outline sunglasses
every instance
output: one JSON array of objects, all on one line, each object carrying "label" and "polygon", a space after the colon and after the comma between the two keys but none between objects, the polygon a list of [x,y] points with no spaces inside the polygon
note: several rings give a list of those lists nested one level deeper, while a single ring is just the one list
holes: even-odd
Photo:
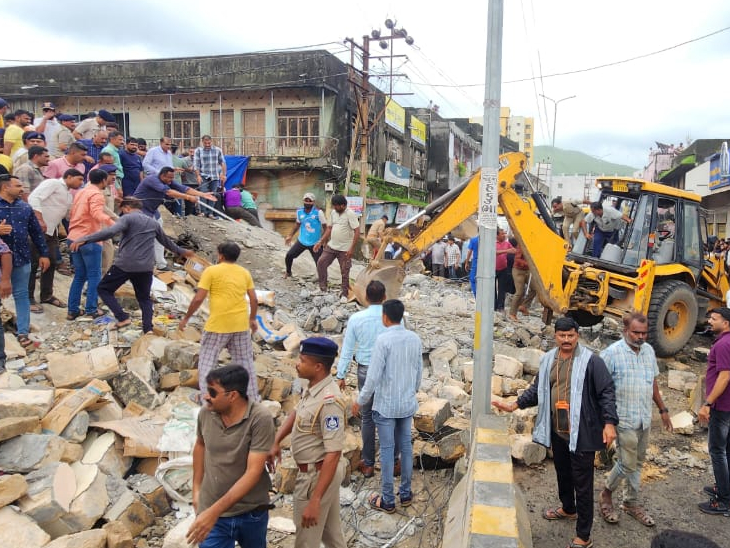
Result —
[{"label": "sunglasses", "polygon": [[232,391],[226,391],[220,392],[214,388],[209,387],[208,389],[208,393],[211,399],[215,399],[218,395],[220,393],[225,394],[230,392]]}]

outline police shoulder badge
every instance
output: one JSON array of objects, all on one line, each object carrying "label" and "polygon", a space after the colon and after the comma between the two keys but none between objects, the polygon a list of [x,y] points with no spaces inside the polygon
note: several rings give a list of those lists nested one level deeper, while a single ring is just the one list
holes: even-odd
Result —
[{"label": "police shoulder badge", "polygon": [[336,415],[329,415],[324,418],[325,428],[328,431],[335,431],[339,429],[340,423],[340,417]]}]

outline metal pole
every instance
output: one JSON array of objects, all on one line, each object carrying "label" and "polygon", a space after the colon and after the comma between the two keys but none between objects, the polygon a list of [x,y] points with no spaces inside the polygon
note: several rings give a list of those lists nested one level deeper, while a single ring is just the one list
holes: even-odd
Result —
[{"label": "metal pole", "polygon": [[478,224],[479,228],[474,354],[474,376],[472,398],[472,417],[471,428],[473,434],[476,424],[476,418],[481,414],[491,413],[491,388],[493,349],[497,217],[497,182],[499,166],[499,119],[500,111],[503,16],[503,0],[489,0],[488,9],[484,112],[484,125],[482,149],[482,165],[479,195]]},{"label": "metal pole", "polygon": [[552,147],[554,150],[555,144],[556,120],[557,118],[558,104],[563,101],[577,97],[575,95],[571,96],[562,98],[557,101],[553,99],[542,94],[539,95],[542,97],[550,101],[554,104],[553,128],[552,135]]}]

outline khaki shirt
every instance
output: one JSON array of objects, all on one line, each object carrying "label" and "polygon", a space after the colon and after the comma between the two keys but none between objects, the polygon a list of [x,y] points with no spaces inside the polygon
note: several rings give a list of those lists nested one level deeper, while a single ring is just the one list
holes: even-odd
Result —
[{"label": "khaki shirt", "polygon": [[[227,427],[223,423],[219,415],[206,407],[201,408],[198,418],[198,435],[203,439],[205,446],[203,479],[201,485],[198,512],[202,512],[222,497],[246,472],[249,452],[268,453],[274,443],[275,425],[271,413],[259,403],[250,401],[246,413],[240,422]],[[270,476],[262,469],[257,482],[242,498],[222,514],[223,517],[230,517],[249,512],[258,507],[269,503],[268,493],[271,487]]]},{"label": "khaki shirt", "polygon": [[332,228],[328,245],[332,249],[338,251],[348,251],[352,246],[354,234],[354,230],[359,227],[359,220],[356,214],[349,209],[345,209],[343,213],[341,214],[334,210],[331,213],[331,226]]},{"label": "khaki shirt", "polygon": [[579,202],[565,201],[563,204],[563,212],[566,217],[574,218],[577,215],[583,212],[582,206]]},{"label": "khaki shirt", "polygon": [[378,238],[382,238],[383,234],[385,230],[385,221],[382,219],[377,219],[371,226],[367,234],[368,239]]},{"label": "khaki shirt", "polygon": [[292,430],[291,447],[293,457],[298,464],[308,464],[322,461],[326,453],[342,451],[345,439],[345,407],[339,388],[335,382],[334,377],[328,376],[317,384],[304,390],[301,400],[297,406],[294,426]]}]

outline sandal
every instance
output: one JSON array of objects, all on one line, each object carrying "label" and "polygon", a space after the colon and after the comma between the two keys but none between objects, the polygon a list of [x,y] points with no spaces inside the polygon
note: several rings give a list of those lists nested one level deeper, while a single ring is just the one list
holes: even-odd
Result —
[{"label": "sandal", "polygon": [[97,309],[97,310],[91,313],[87,313],[86,315],[92,318],[97,319],[95,318],[100,318],[106,315],[107,314],[103,311],[99,309]]},{"label": "sandal", "polygon": [[375,493],[369,497],[368,502],[371,508],[383,512],[390,514],[395,513],[395,505],[389,506],[383,504],[382,498],[379,494]]},{"label": "sandal", "polygon": [[610,524],[614,524],[618,523],[619,519],[619,513],[615,508],[611,499],[610,493],[608,496],[605,494],[606,490],[604,489],[600,495],[600,511],[601,515],[606,522]]},{"label": "sandal", "polygon": [[42,304],[47,304],[60,308],[66,308],[67,304],[63,302],[54,296],[44,301],[41,301]]},{"label": "sandal", "polygon": [[400,496],[400,503],[402,507],[407,507],[411,506],[412,502],[412,494],[406,497]]},{"label": "sandal", "polygon": [[82,313],[80,312],[68,312],[66,319],[69,321],[73,321],[82,316]]},{"label": "sandal", "polygon": [[558,507],[556,508],[546,508],[542,513],[542,517],[547,520],[577,520],[577,513],[573,514],[569,514],[564,511],[562,507]]},{"label": "sandal", "polygon": [[41,305],[37,303],[31,303],[30,306],[30,312],[37,314],[40,314],[44,312],[42,305]]},{"label": "sandal", "polygon": [[621,509],[629,515],[636,519],[638,522],[647,527],[652,527],[656,525],[654,518],[640,505],[628,505],[621,503]]},{"label": "sandal", "polygon": [[28,335],[24,334],[19,334],[18,336],[17,334],[17,339],[22,348],[26,349],[26,350],[33,346],[34,342],[30,339]]},{"label": "sandal", "polygon": [[593,546],[593,541],[594,540],[590,539],[585,543],[577,542],[575,538],[573,541],[571,541],[567,548],[592,548]]}]

